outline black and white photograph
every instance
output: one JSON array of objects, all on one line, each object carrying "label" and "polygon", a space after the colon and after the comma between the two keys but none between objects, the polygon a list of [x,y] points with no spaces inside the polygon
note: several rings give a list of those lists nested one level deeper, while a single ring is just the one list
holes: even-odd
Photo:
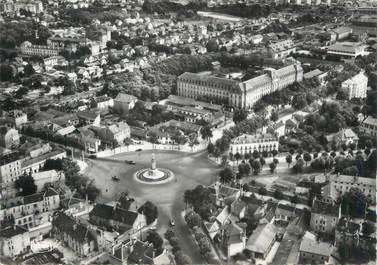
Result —
[{"label": "black and white photograph", "polygon": [[286,265],[315,265],[376,264],[377,86],[377,0],[0,0],[0,265],[145,265]]}]

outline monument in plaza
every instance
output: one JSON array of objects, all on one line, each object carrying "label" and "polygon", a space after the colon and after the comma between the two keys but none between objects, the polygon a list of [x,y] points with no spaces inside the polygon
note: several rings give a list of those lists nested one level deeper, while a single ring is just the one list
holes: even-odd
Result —
[{"label": "monument in plaza", "polygon": [[166,182],[172,179],[174,175],[173,174],[170,170],[162,168],[157,168],[156,158],[154,153],[152,153],[151,162],[151,167],[149,168],[142,169],[136,172],[135,174],[135,178],[139,181],[145,183],[151,184],[156,183]]}]

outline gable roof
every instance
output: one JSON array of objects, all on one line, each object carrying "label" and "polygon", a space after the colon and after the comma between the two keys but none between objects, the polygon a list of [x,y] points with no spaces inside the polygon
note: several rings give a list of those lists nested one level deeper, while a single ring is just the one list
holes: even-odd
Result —
[{"label": "gable roof", "polygon": [[277,229],[273,224],[269,223],[265,224],[259,224],[258,226],[248,240],[246,248],[252,252],[263,253],[263,254],[267,252],[270,246],[274,241],[278,230]]},{"label": "gable roof", "polygon": [[333,247],[331,244],[323,242],[317,241],[314,235],[309,232],[306,232],[301,242],[300,247],[300,251],[314,254],[328,257],[332,253]]}]

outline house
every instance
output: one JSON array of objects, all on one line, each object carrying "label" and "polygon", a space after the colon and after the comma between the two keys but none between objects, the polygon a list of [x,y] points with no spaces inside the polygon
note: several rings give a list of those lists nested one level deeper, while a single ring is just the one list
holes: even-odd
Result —
[{"label": "house", "polygon": [[134,108],[136,101],[137,103],[137,98],[134,96],[127,94],[123,93],[119,93],[115,99],[114,100],[114,105],[113,109],[115,113],[122,114],[127,114],[129,111],[130,110]]},{"label": "house", "polygon": [[214,200],[215,204],[219,207],[225,207],[226,203],[227,202],[231,203],[239,198],[242,192],[238,189],[226,186],[218,182],[217,182],[212,185],[209,188],[211,198]]},{"label": "house", "polygon": [[126,210],[119,207],[103,204],[96,204],[93,209],[89,214],[90,222],[96,225],[100,226],[114,229],[121,232],[127,232],[125,231],[135,232],[141,229],[146,226],[146,220],[145,216],[136,212]]},{"label": "house", "polygon": [[299,253],[299,264],[325,264],[329,261],[331,254],[333,250],[333,246],[331,244],[319,241],[314,234],[307,231],[304,236],[300,244]]},{"label": "house", "polygon": [[94,101],[94,106],[100,110],[105,110],[114,106],[114,100],[112,98],[105,95],[103,96],[97,97]]},{"label": "house", "polygon": [[245,217],[246,210],[247,206],[246,202],[240,199],[235,201],[230,205],[230,210],[231,214],[239,219],[241,219]]},{"label": "house", "polygon": [[328,142],[333,142],[340,145],[344,144],[347,145],[354,144],[357,146],[359,138],[357,135],[352,129],[346,128],[347,129],[342,129],[337,133],[329,135],[326,138]]},{"label": "house", "polygon": [[231,257],[243,252],[245,250],[246,244],[246,224],[242,223],[238,224],[232,222],[223,226],[220,231],[219,234],[220,245],[226,254],[229,260],[230,256]]},{"label": "house", "polygon": [[265,259],[269,253],[272,247],[276,240],[276,237],[278,230],[273,224],[266,222],[261,222],[253,232],[247,242],[246,247],[246,252],[249,257],[256,259]]},{"label": "house", "polygon": [[119,145],[123,145],[125,140],[129,138],[131,133],[130,128],[127,123],[122,121],[108,126],[102,127],[91,127],[97,134],[98,136],[101,140],[103,142],[111,145],[115,142]]},{"label": "house", "polygon": [[13,258],[19,255],[24,254],[29,252],[30,248],[30,240],[29,231],[25,228],[18,226],[14,225],[0,230],[0,255],[3,256]]},{"label": "house", "polygon": [[28,122],[27,115],[27,114],[19,110],[14,110],[9,112],[8,112],[6,116],[6,121],[10,123],[11,125],[16,127],[17,129]]},{"label": "house", "polygon": [[71,217],[64,213],[60,212],[53,218],[52,224],[52,235],[71,249],[77,254],[81,257],[85,257],[92,253],[98,248],[95,237],[88,227],[77,220]]},{"label": "house", "polygon": [[332,203],[325,202],[315,198],[312,205],[310,223],[310,227],[313,231],[317,232],[321,232],[329,234],[334,233],[336,226],[341,215],[341,211],[340,207]]},{"label": "house", "polygon": [[85,128],[87,127],[83,127],[78,129],[79,133],[77,137],[79,141],[82,145],[84,148],[86,152],[97,153],[101,144],[101,141],[92,130]]},{"label": "house", "polygon": [[286,223],[291,221],[295,216],[295,207],[290,205],[286,204],[279,203],[276,208],[275,213],[275,222],[284,222]]},{"label": "house", "polygon": [[77,113],[77,116],[79,120],[79,124],[80,123],[84,125],[88,125],[99,126],[101,121],[100,115],[98,112],[90,111],[82,111]]},{"label": "house", "polygon": [[20,137],[17,129],[11,128],[7,126],[1,126],[0,129],[0,146],[7,148],[11,148],[15,146],[19,145],[20,141]]},{"label": "house", "polygon": [[374,118],[370,116],[368,116],[361,124],[359,127],[360,131],[361,132],[367,134],[371,136],[376,136],[377,138],[377,118]]},{"label": "house", "polygon": [[230,144],[229,152],[233,154],[239,153],[239,154],[243,155],[247,153],[251,154],[255,151],[261,153],[264,151],[271,152],[274,150],[278,150],[279,143],[277,137],[273,135],[269,134],[256,134],[254,135],[244,134],[237,137],[232,140]]}]

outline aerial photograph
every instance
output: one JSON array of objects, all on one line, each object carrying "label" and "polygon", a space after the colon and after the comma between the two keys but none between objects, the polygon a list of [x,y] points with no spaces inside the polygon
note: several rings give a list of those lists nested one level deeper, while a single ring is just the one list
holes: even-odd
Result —
[{"label": "aerial photograph", "polygon": [[206,265],[311,265],[376,264],[377,86],[377,0],[0,0],[0,265],[90,264]]}]

